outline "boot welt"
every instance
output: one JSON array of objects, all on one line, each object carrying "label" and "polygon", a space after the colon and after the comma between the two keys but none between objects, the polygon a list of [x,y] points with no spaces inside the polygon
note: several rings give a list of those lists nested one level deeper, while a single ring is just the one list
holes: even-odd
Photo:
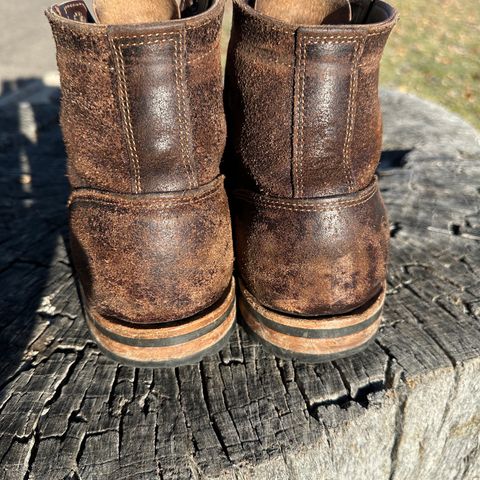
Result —
[{"label": "boot welt", "polygon": [[151,325],[136,325],[113,321],[88,310],[83,302],[85,315],[90,332],[101,351],[110,358],[120,363],[137,367],[174,367],[198,363],[204,357],[216,353],[226,346],[229,338],[235,327],[236,310],[235,289],[235,284],[233,279],[224,296],[210,308],[194,316],[179,322],[166,323]]},{"label": "boot welt", "polygon": [[249,332],[277,357],[287,359],[296,359],[309,363],[319,363],[338,359],[350,356],[363,350],[373,341],[382,321],[382,311],[385,298],[385,285],[379,294],[366,304],[350,313],[336,316],[302,317],[286,315],[263,307],[239,280],[239,310],[242,322]]}]

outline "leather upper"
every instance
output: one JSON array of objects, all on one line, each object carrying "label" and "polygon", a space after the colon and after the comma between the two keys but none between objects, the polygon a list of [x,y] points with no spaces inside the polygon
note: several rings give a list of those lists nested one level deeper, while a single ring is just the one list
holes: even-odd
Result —
[{"label": "leather upper", "polygon": [[308,198],[354,192],[366,187],[372,179],[381,154],[381,118],[378,96],[378,78],[379,64],[385,43],[396,21],[396,11],[382,1],[376,6],[378,22],[359,25],[337,25],[301,26],[289,24],[258,13],[243,0],[235,0],[233,29],[230,43],[226,79],[227,89],[226,104],[229,115],[229,155],[226,160],[228,169],[245,184],[256,191],[279,197]]},{"label": "leather upper", "polygon": [[246,191],[237,191],[234,212],[235,241],[238,270],[247,289],[265,306],[278,311],[304,316],[342,314],[359,307],[380,291],[385,281],[389,232],[389,226],[383,203],[375,180],[371,185],[358,193],[320,199],[301,200],[283,199],[261,195]]},{"label": "leather upper", "polygon": [[190,189],[211,182],[218,174],[219,161],[225,147],[225,120],[222,101],[222,77],[220,57],[220,39],[224,0],[217,0],[209,10],[195,17],[152,24],[104,25],[70,20],[61,16],[53,9],[47,11],[57,45],[57,56],[62,88],[62,105],[61,122],[69,159],[68,172],[73,188],[88,187],[123,193],[146,193]]},{"label": "leather upper", "polygon": [[378,77],[379,63],[386,40],[396,21],[396,10],[382,2],[377,2],[366,24],[304,26],[286,23],[262,14],[250,7],[245,0],[234,0],[234,22],[227,63],[225,102],[228,122],[228,143],[225,165],[233,198],[235,251],[239,273],[244,284],[260,303],[269,308],[295,315],[309,316],[342,314],[361,306],[379,293],[385,282],[389,232],[388,219],[374,176],[381,152],[382,125],[378,94]]},{"label": "leather upper", "polygon": [[81,2],[71,2],[47,11],[57,45],[57,57],[62,89],[61,123],[68,154],[68,176],[73,190],[70,200],[70,226],[72,255],[89,310],[108,318],[133,323],[154,323],[181,320],[201,312],[221,298],[231,282],[233,259],[230,214],[219,166],[226,136],[222,97],[222,77],[220,59],[220,33],[224,1],[216,0],[208,11],[189,18],[149,24],[105,25],[95,23]]},{"label": "leather upper", "polygon": [[198,313],[218,300],[230,283],[232,274],[232,247],[230,222],[227,199],[223,186],[223,179],[219,178],[210,184],[180,196],[175,194],[161,195],[157,194],[139,195],[126,194],[114,195],[89,189],[76,190],[72,195],[70,222],[72,254],[90,309],[106,318],[139,323],[156,323],[183,319]]}]

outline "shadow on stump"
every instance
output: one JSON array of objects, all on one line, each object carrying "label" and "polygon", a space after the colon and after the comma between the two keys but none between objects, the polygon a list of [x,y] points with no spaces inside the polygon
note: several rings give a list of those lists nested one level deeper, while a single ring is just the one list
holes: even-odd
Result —
[{"label": "shadow on stump", "polygon": [[[45,326],[45,322],[36,322],[37,316],[48,310],[48,305],[42,305],[47,284],[52,280],[50,267],[58,245],[66,231],[66,204],[68,193],[67,179],[65,173],[65,153],[58,120],[59,99],[59,89],[45,87],[40,79],[21,79],[2,83],[0,100],[0,326],[2,334],[0,338],[0,400],[6,386],[22,371],[31,367],[32,359],[24,357],[27,346],[32,344]],[[36,91],[44,96],[38,103],[34,100]]]}]

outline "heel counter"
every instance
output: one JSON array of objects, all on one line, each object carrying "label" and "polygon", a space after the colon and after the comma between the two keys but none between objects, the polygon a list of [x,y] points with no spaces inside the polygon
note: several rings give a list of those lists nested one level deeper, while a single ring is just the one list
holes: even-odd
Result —
[{"label": "heel counter", "polygon": [[208,186],[187,195],[113,195],[90,190],[78,190],[72,194],[70,223],[73,260],[84,292],[88,308],[105,317],[137,323],[158,323],[183,319],[199,312],[218,300],[230,283],[233,263],[230,222],[227,201],[221,179],[217,179]]},{"label": "heel counter", "polygon": [[248,290],[266,307],[291,314],[309,316],[340,314],[355,309],[373,297],[382,288],[386,275],[389,234],[389,227],[385,209],[377,185],[374,181],[369,187],[356,194],[325,199],[307,201],[269,198],[240,193],[236,198],[234,229],[237,256],[240,275]]},{"label": "heel counter", "polygon": [[176,21],[147,24],[105,25],[71,20],[62,16],[53,7],[46,12],[57,45],[57,58],[62,90],[61,122],[69,159],[69,178],[73,188],[90,188],[119,193],[149,193],[172,192],[193,189],[207,184],[218,176],[220,159],[225,145],[226,131],[222,100],[222,78],[220,60],[220,39],[224,0],[217,0],[204,14]]}]

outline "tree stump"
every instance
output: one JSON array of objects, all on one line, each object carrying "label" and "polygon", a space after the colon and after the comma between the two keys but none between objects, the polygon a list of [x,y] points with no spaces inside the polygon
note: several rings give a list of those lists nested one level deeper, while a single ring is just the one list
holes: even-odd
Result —
[{"label": "tree stump", "polygon": [[0,368],[0,477],[7,479],[213,479],[344,479],[379,480],[480,479],[480,147],[478,134],[460,119],[432,104],[401,93],[383,92],[385,145],[378,176],[391,219],[391,258],[383,326],[376,342],[354,358],[314,366],[276,359],[248,337],[240,326],[226,349],[198,365],[173,369],[136,369],[116,364],[101,355],[86,331],[69,260],[65,208],[68,192],[65,171],[65,155],[58,124],[58,90],[34,81],[0,100],[0,313],[2,357]]}]

